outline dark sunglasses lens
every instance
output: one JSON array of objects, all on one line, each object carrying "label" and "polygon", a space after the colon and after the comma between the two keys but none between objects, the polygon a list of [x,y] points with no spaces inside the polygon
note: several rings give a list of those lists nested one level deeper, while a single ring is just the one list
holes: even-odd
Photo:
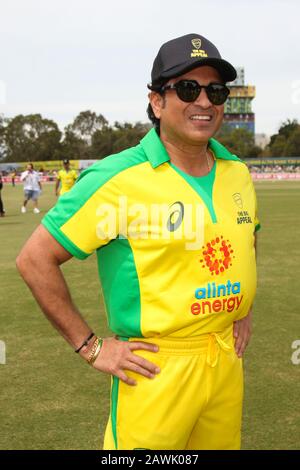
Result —
[{"label": "dark sunglasses lens", "polygon": [[224,104],[229,94],[229,90],[225,85],[219,84],[212,84],[207,87],[207,95],[212,104],[217,105],[219,105]]},{"label": "dark sunglasses lens", "polygon": [[176,85],[176,91],[178,96],[182,101],[187,102],[191,102],[195,101],[198,97],[200,93],[200,86],[196,83],[198,82],[190,81],[183,81],[185,80],[178,82]]}]

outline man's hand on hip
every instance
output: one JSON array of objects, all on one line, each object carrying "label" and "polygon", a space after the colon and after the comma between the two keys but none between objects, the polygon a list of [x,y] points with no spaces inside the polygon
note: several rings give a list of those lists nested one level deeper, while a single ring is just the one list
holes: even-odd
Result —
[{"label": "man's hand on hip", "polygon": [[234,324],[233,334],[235,339],[235,349],[238,357],[242,357],[243,354],[250,340],[252,332],[252,309],[250,309],[248,315],[240,320],[235,321]]},{"label": "man's hand on hip", "polygon": [[93,366],[97,369],[117,377],[128,385],[136,385],[136,381],[126,375],[125,371],[131,371],[151,379],[153,379],[160,371],[159,367],[145,359],[135,354],[134,351],[142,350],[154,352],[158,352],[158,346],[148,343],[140,341],[133,341],[131,342],[119,340],[113,337],[111,337],[103,340],[101,351]]}]

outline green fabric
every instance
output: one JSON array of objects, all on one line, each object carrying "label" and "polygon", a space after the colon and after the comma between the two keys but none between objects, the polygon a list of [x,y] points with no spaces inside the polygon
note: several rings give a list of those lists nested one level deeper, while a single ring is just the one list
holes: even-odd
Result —
[{"label": "green fabric", "polygon": [[134,166],[145,162],[147,159],[143,151],[142,147],[140,145],[126,150],[118,154],[109,156],[94,164],[86,170],[81,173],[71,191],[64,194],[59,198],[57,204],[47,213],[42,222],[47,229],[47,221],[51,225],[59,228],[67,222],[93,195],[98,189],[115,176],[121,172]]},{"label": "green fabric", "polygon": [[[170,158],[163,143],[154,128],[152,128],[141,141],[140,143],[145,153],[153,168],[155,168],[164,163],[170,161]],[[208,146],[213,152],[218,159],[230,160],[242,162],[238,157],[232,154],[220,143],[215,139],[211,138],[208,142]]]},{"label": "green fabric", "polygon": [[237,161],[240,162],[245,163],[235,155],[234,155],[229,151],[220,143],[215,139],[211,138],[209,141],[208,147],[212,150],[216,158],[220,159]]},{"label": "green fabric", "polygon": [[[57,203],[46,215],[42,220],[42,223],[45,227],[70,253],[80,259],[83,259],[89,255],[76,248],[68,238],[60,231],[60,227],[64,225],[93,195],[97,191],[108,181],[121,172],[139,164],[149,161],[153,168],[170,161],[170,158],[162,142],[155,129],[151,129],[136,147],[129,148],[118,154],[112,155],[101,160],[86,170],[82,172],[72,189],[60,197]],[[209,139],[209,146],[212,150],[217,158],[240,161],[242,161],[233,155],[222,145],[214,139]],[[211,214],[213,222],[217,220],[214,211],[209,190],[207,193],[207,187],[201,188],[196,191],[201,195]],[[199,185],[188,176],[184,178],[189,180],[189,182],[194,189],[199,188]]]},{"label": "green fabric", "polygon": [[111,395],[111,415],[112,431],[116,450],[118,449],[117,430],[117,412],[118,404],[119,384],[119,378],[113,376],[113,381]]},{"label": "green fabric", "polygon": [[116,334],[123,337],[143,337],[141,330],[141,309],[139,281],[132,250],[130,245],[127,239],[118,238],[97,250],[98,264],[99,273],[108,317],[109,328]]},{"label": "green fabric", "polygon": [[[113,381],[111,395],[111,415],[112,431],[116,450],[118,449],[117,428],[117,414],[118,408],[119,386],[119,378],[113,375],[112,379]],[[128,341],[128,338],[118,338],[123,341]]]},{"label": "green fabric", "polygon": [[261,229],[261,224],[260,223],[256,225],[255,228],[255,232],[256,232]]},{"label": "green fabric", "polygon": [[187,182],[199,195],[202,199],[206,206],[210,214],[213,223],[217,223],[217,219],[213,204],[213,188],[215,179],[216,171],[216,163],[215,161],[213,167],[207,175],[199,177],[195,177],[190,175],[186,173],[182,170],[177,167],[171,162],[170,164],[172,168],[184,178]]},{"label": "green fabric", "polygon": [[164,145],[161,140],[154,128],[152,128],[141,141],[140,143],[145,153],[153,168],[155,168],[164,163],[170,160],[169,156]]}]

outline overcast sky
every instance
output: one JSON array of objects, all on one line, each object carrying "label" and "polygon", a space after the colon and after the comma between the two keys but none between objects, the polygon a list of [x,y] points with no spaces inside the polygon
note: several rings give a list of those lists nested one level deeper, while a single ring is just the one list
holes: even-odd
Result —
[{"label": "overcast sky", "polygon": [[104,115],[111,124],[115,121],[147,121],[145,110],[147,101],[146,83],[150,81],[150,74],[153,60],[161,44],[172,38],[189,33],[198,33],[208,38],[218,47],[222,56],[236,66],[245,66],[246,83],[256,86],[257,95],[253,102],[253,109],[256,114],[256,132],[271,134],[276,132],[281,122],[289,118],[300,118],[300,0],[150,0],[0,0],[0,112],[8,116],[19,114],[38,113],[55,120],[62,129],[81,111],[91,109]]}]

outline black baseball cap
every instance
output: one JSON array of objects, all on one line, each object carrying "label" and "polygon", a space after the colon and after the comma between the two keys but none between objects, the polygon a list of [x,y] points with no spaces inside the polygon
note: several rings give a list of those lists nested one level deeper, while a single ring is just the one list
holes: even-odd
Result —
[{"label": "black baseball cap", "polygon": [[201,35],[192,33],[187,35],[176,38],[167,42],[162,45],[154,61],[151,76],[152,83],[147,87],[154,90],[158,89],[171,78],[179,76],[199,66],[208,65],[213,67],[218,70],[224,82],[234,81],[237,75],[235,69],[230,63],[223,59],[215,45]]},{"label": "black baseball cap", "polygon": [[63,164],[69,164],[70,163],[69,159],[64,159],[63,162]]}]

